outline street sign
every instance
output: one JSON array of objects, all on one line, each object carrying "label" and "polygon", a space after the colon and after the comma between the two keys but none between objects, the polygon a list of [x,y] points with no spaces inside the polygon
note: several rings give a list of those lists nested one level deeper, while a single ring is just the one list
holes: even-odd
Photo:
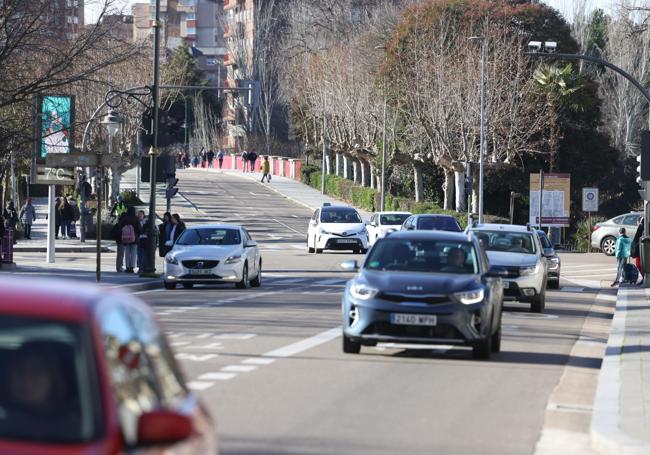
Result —
[{"label": "street sign", "polygon": [[38,184],[57,185],[71,185],[75,184],[75,179],[74,170],[69,168],[43,166],[37,165],[36,170],[36,179],[34,183]]},{"label": "street sign", "polygon": [[46,165],[54,167],[92,167],[97,166],[98,156],[100,157],[100,165],[108,167],[119,167],[122,163],[122,158],[120,154],[103,154],[99,155],[92,153],[72,153],[68,154],[46,155]]},{"label": "street sign", "polygon": [[598,212],[599,208],[599,192],[598,188],[582,188],[582,210],[585,212]]},{"label": "street sign", "polygon": [[[542,215],[541,224],[548,226],[569,226],[570,206],[570,174],[560,173],[544,173],[543,186],[542,209]],[[532,225],[539,225],[540,185],[540,177],[539,173],[530,173],[530,204],[529,223]]]}]

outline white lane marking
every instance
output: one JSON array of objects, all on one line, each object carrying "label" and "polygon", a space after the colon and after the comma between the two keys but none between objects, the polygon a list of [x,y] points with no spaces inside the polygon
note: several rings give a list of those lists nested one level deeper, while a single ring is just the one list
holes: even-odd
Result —
[{"label": "white lane marking", "polygon": [[211,333],[204,333],[195,337],[198,339],[203,339],[208,338],[214,334]]},{"label": "white lane marking", "polygon": [[219,342],[213,342],[215,343],[210,343],[206,345],[199,346],[195,346],[196,349],[215,349],[220,350],[224,349],[223,344]]},{"label": "white lane marking", "polygon": [[201,362],[204,362],[212,359],[218,357],[218,354],[212,354],[198,355],[187,353],[181,352],[176,354],[175,358],[182,360]]},{"label": "white lane marking", "polygon": [[180,347],[185,346],[191,344],[191,342],[189,341],[173,341],[170,343],[172,347]]},{"label": "white lane marking", "polygon": [[170,338],[177,338],[186,335],[186,333],[182,332],[167,332],[167,337]]},{"label": "white lane marking", "polygon": [[213,382],[191,381],[187,382],[188,389],[199,391],[204,390],[205,390],[213,386],[214,384]]},{"label": "white lane marking", "polygon": [[257,335],[255,334],[241,333],[234,333],[230,334],[222,334],[214,336],[214,339],[233,340],[248,340],[253,338]]},{"label": "white lane marking", "polygon": [[286,279],[274,282],[274,284],[283,284],[298,283],[303,282],[307,280],[306,278],[294,278],[292,279]]},{"label": "white lane marking", "polygon": [[343,279],[329,279],[325,280],[319,281],[313,284],[322,285],[342,284],[346,282],[348,281],[344,279]]},{"label": "white lane marking", "polygon": [[562,287],[560,290],[564,292],[568,292],[579,293],[584,291],[584,288],[580,287],[564,286],[566,287]]},{"label": "white lane marking", "polygon": [[285,358],[293,356],[312,348],[328,342],[341,336],[341,332],[342,328],[340,326],[320,333],[311,337],[299,341],[283,347],[268,352],[262,355],[262,357],[270,357]]},{"label": "white lane marking", "polygon": [[600,277],[615,276],[617,272],[618,271],[614,270],[610,272],[596,273],[582,273],[568,272],[563,274],[563,276],[565,276],[577,278]]},{"label": "white lane marking", "polygon": [[258,368],[258,366],[252,365],[230,365],[221,369],[221,371],[228,372],[234,372],[236,373],[241,372],[241,373],[254,371],[254,370]]},{"label": "white lane marking", "polygon": [[241,362],[242,364],[261,365],[268,365],[276,361],[276,359],[270,358],[266,358],[256,357],[254,358],[250,358],[246,359]]},{"label": "white lane marking", "polygon": [[237,376],[235,373],[213,372],[210,373],[206,373],[199,376],[200,381],[201,380],[228,380],[233,378]]},{"label": "white lane marking", "polygon": [[505,330],[518,330],[520,326],[507,324],[502,324],[502,329]]},{"label": "white lane marking", "polygon": [[163,288],[164,289],[157,289],[145,290],[133,292],[131,294],[137,295],[141,294],[152,293],[160,292],[164,292],[167,290]]},{"label": "white lane marking", "polygon": [[306,234],[305,233],[297,230],[276,219],[271,219],[271,221],[274,221],[288,229],[302,236]]}]

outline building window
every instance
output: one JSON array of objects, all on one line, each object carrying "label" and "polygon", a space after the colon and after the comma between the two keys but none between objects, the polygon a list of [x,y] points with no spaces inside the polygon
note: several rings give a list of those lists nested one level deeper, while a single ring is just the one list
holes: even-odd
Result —
[{"label": "building window", "polygon": [[74,24],[78,24],[79,22],[79,18],[76,16],[74,16],[73,20]]},{"label": "building window", "polygon": [[217,60],[212,58],[208,58],[210,59],[206,59],[206,66],[216,66],[217,64]]},{"label": "building window", "polygon": [[73,22],[73,17],[71,16],[67,16],[66,19],[68,24],[72,24]]}]

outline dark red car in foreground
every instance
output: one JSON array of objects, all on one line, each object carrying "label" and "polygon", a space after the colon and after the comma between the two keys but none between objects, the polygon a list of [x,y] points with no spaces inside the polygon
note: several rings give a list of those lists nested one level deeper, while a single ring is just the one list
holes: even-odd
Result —
[{"label": "dark red car in foreground", "polygon": [[68,281],[27,280],[14,277],[0,278],[0,454],[35,455],[101,455],[129,453],[146,454],[216,454],[217,440],[213,422],[196,397],[189,392],[166,340],[149,307],[128,294]]}]

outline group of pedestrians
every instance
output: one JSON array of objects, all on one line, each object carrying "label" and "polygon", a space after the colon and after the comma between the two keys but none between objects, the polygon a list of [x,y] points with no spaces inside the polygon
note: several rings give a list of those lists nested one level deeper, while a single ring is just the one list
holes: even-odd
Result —
[{"label": "group of pedestrians", "polygon": [[169,212],[165,212],[163,216],[163,222],[158,227],[158,236],[159,234],[158,242],[159,256],[164,258],[172,248],[174,243],[185,230],[186,227],[179,214],[170,214]]},{"label": "group of pedestrians", "polygon": [[76,239],[76,223],[80,218],[80,210],[75,199],[69,196],[65,196],[55,199],[55,238],[58,239],[59,231],[63,239]]},{"label": "group of pedestrians", "polygon": [[201,167],[214,168],[214,161],[216,157],[218,163],[219,169],[222,169],[225,154],[222,150],[218,150],[216,154],[212,149],[206,151],[204,147],[202,147],[198,155],[193,157],[192,162],[192,167]]},{"label": "group of pedestrians", "polygon": [[248,172],[252,173],[255,169],[256,163],[258,156],[254,148],[250,151],[243,150],[240,156],[242,161],[243,167],[242,171],[245,173]]}]

